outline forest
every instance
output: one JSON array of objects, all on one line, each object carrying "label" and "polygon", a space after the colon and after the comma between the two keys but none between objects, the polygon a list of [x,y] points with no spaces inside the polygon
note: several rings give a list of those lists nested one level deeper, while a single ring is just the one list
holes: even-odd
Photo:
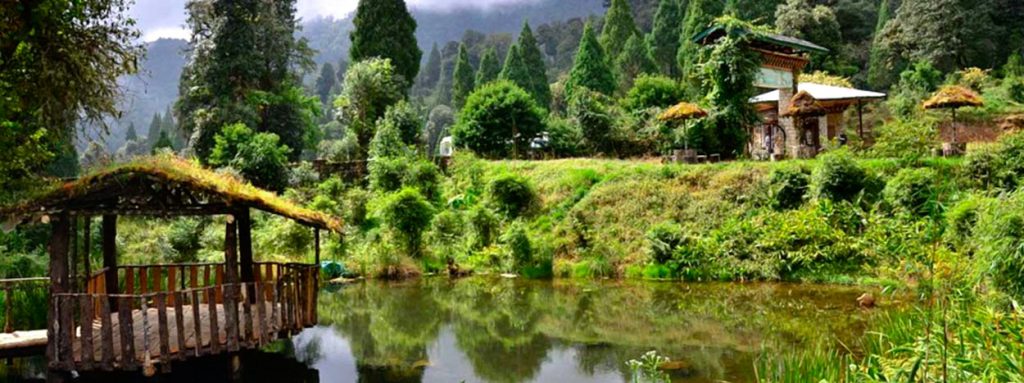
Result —
[{"label": "forest", "polygon": [[[880,337],[859,336],[840,347],[827,340],[784,355],[766,352],[749,362],[764,382],[1019,381],[1024,374],[1024,191],[1024,3],[1017,0],[661,0],[553,1],[514,5],[498,15],[464,10],[446,14],[413,9],[402,0],[362,0],[349,18],[301,21],[294,0],[188,0],[186,6],[189,41],[164,40],[143,44],[125,0],[48,0],[0,6],[0,168],[0,205],[16,204],[80,176],[153,157],[179,158],[277,194],[294,203],[343,220],[343,233],[324,240],[324,280],[403,280],[476,275],[545,280],[601,280],[748,283],[752,281],[851,286],[873,290],[880,300],[912,302],[870,325]],[[839,111],[838,133],[812,158],[759,161],[749,147],[764,115],[752,102],[763,57],[748,47],[781,35],[822,47],[801,56],[808,61],[793,81],[883,92],[886,99]],[[129,265],[223,261],[224,217],[142,219],[131,217],[119,222],[118,242]],[[0,277],[42,277],[48,270],[46,225],[14,225],[6,222],[0,236]],[[311,262],[313,234],[294,222],[266,214],[254,214],[252,239],[258,261]],[[636,381],[667,382],[654,358],[628,373]],[[142,72],[151,72],[155,91],[137,104],[123,102],[125,90],[145,88]],[[663,117],[683,101],[705,115],[683,123]],[[722,163],[684,164],[665,159],[684,148]],[[940,96],[972,100],[953,112],[924,108]],[[26,303],[14,315],[27,326],[45,320]],[[714,25],[726,32],[712,44],[694,38]],[[100,240],[97,233],[85,258],[100,268]],[[942,150],[958,143],[958,131],[967,154],[946,156]],[[457,301],[431,289],[432,301],[457,308]],[[456,32],[439,26],[466,19]]]}]

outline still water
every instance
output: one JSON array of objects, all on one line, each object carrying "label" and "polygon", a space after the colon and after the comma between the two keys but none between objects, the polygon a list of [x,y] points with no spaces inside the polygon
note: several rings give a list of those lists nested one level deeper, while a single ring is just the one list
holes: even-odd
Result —
[{"label": "still water", "polygon": [[[536,281],[483,276],[454,280],[442,276],[402,282],[365,281],[324,289],[319,300],[320,325],[295,336],[291,342],[278,342],[263,351],[241,355],[241,371],[232,370],[226,357],[174,365],[171,373],[155,377],[159,382],[368,382],[372,383],[547,382],[628,382],[629,373],[626,362],[654,349],[669,359],[673,382],[755,382],[754,364],[759,355],[791,352],[824,343],[843,349],[840,344],[856,347],[856,340],[885,309],[861,310],[855,300],[865,289],[834,286],[786,284],[666,283],[623,281]],[[0,364],[0,382],[37,382],[45,378],[45,362],[40,358],[16,360],[13,365]],[[137,373],[83,375],[78,382],[127,382],[140,380]],[[899,305],[886,298],[882,306],[891,308]]]},{"label": "still water", "polygon": [[825,342],[831,345],[851,344],[883,309],[864,311],[855,302],[864,289],[832,286],[783,284],[697,284],[608,281],[536,281],[490,277],[464,279],[433,278],[403,282],[362,281],[321,293],[319,310],[321,326],[306,331],[293,339],[294,357],[318,371],[321,382],[624,382],[630,377],[626,362],[652,349],[669,358],[673,382],[754,382],[754,359],[765,353],[790,352]]}]

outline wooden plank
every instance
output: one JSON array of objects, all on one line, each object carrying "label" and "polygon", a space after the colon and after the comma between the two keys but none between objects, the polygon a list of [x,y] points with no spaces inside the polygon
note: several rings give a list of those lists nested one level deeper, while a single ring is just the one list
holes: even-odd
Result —
[{"label": "wooden plank", "polygon": [[277,283],[270,283],[268,286],[269,301],[271,302],[270,323],[271,327],[269,331],[271,334],[275,334],[277,329],[279,329],[280,311],[279,292]]},{"label": "wooden plank", "polygon": [[205,287],[209,286],[209,283],[211,275],[210,265],[204,265],[203,275],[200,286]]},{"label": "wooden plank", "polygon": [[92,275],[91,264],[91,226],[92,216],[85,216],[83,226],[83,256],[84,272],[85,276],[91,280]]},{"label": "wooden plank", "polygon": [[[255,329],[256,333],[257,343],[260,347],[267,343],[267,335],[269,331],[266,312],[266,299],[264,298],[263,283],[258,281],[255,285],[256,307],[255,317],[259,325],[257,329]],[[259,275],[257,271],[257,280]]]},{"label": "wooden plank", "polygon": [[200,312],[201,303],[200,298],[200,292],[197,290],[192,290],[192,306],[191,306],[193,315],[194,339],[195,355],[198,357],[202,355],[203,343],[203,339],[202,334],[203,334],[201,317]]},{"label": "wooden plank", "polygon": [[125,277],[125,293],[129,295],[135,294],[135,274],[131,266],[124,267]]},{"label": "wooden plank", "polygon": [[68,251],[70,231],[68,214],[64,213],[51,218],[51,236],[49,247],[50,265],[49,263],[50,291],[49,308],[47,322],[47,336],[49,340],[46,353],[50,367],[60,367],[60,342],[62,329],[60,303],[55,294],[68,293]]},{"label": "wooden plank", "polygon": [[153,298],[156,305],[159,329],[158,331],[159,341],[159,356],[161,359],[165,358],[169,358],[171,354],[168,317],[167,312],[167,306],[166,301],[168,297],[166,293],[159,293]]},{"label": "wooden plank", "polygon": [[177,275],[178,267],[174,266],[169,266],[171,267],[167,267],[167,278],[166,291],[172,293],[167,296],[168,300],[168,305],[173,306],[175,302],[176,296],[173,292],[177,291]]},{"label": "wooden plank", "polygon": [[120,365],[122,369],[133,370],[137,368],[136,355],[134,344],[134,338],[133,319],[131,313],[132,301],[127,297],[121,297],[118,302],[118,327],[120,331]]},{"label": "wooden plank", "polygon": [[186,298],[183,292],[177,291],[174,294],[174,305],[177,342],[178,349],[175,358],[183,361],[186,357],[185,351],[186,349],[186,339],[185,335],[186,329],[184,319],[183,305]]},{"label": "wooden plank", "polygon": [[239,290],[237,233],[237,219],[233,219],[229,217],[228,221],[225,226],[225,237],[224,246],[225,262],[224,266],[225,270],[225,296],[224,300],[225,322],[228,349],[231,353],[239,350],[238,336],[239,332],[238,298]]},{"label": "wooden plank", "polygon": [[187,269],[189,269],[189,287],[192,289],[196,289],[198,286],[198,274],[199,266],[191,266]]},{"label": "wooden plank", "polygon": [[94,318],[92,297],[88,295],[79,295],[79,305],[81,309],[81,316],[80,329],[81,333],[80,354],[80,358],[82,365],[82,369],[87,370],[93,370],[95,355],[93,341],[93,320]]},{"label": "wooden plank", "polygon": [[163,273],[164,267],[158,266],[149,266],[150,275],[151,291],[156,292],[162,292],[167,290],[163,284]]},{"label": "wooden plank", "polygon": [[101,363],[101,367],[106,370],[112,370],[115,356],[114,354],[112,317],[110,304],[111,300],[101,296],[99,300],[100,306],[100,310],[101,326],[100,330],[101,338],[101,352],[102,358]]},{"label": "wooden plank", "polygon": [[139,286],[138,291],[140,295],[144,295],[150,291],[149,288],[148,267],[143,266],[138,268],[138,284]]},{"label": "wooden plank", "polygon": [[60,353],[59,360],[61,365],[68,370],[74,369],[75,362],[73,345],[76,343],[74,338],[75,334],[73,330],[75,323],[73,319],[73,315],[75,310],[75,303],[77,303],[73,297],[69,295],[61,295],[58,300],[60,307],[60,319],[59,343],[58,348]]},{"label": "wooden plank", "polygon": [[[217,303],[215,299],[208,299],[209,314],[208,312],[209,319],[210,335],[210,349],[213,354],[220,354],[220,346],[219,327],[217,315]],[[216,289],[216,287],[210,287],[211,292]]]},{"label": "wooden plank", "polygon": [[252,284],[247,284],[246,288],[241,289],[243,306],[242,325],[242,330],[241,339],[244,347],[251,347],[255,338],[253,334],[253,320],[251,302],[252,293],[250,288],[254,288]]},{"label": "wooden plank", "polygon": [[224,273],[224,265],[215,265],[215,279],[212,285],[216,286],[215,290],[216,294],[216,303],[223,303],[223,295]]},{"label": "wooden plank", "polygon": [[[116,239],[117,233],[117,215],[104,215],[102,218],[101,235],[102,241],[103,264],[106,269],[106,294],[118,294],[117,257]],[[114,298],[111,298],[111,306],[116,304]]]}]

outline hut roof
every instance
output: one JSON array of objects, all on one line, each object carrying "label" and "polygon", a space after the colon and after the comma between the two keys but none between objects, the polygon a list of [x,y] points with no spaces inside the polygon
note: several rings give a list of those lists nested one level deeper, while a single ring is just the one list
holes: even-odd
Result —
[{"label": "hut roof", "polygon": [[169,155],[142,158],[89,174],[78,179],[45,187],[10,206],[0,207],[0,216],[6,221],[18,220],[60,212],[97,215],[112,214],[168,216],[230,214],[241,208],[254,208],[285,217],[307,226],[339,232],[343,229],[339,220],[299,206],[273,193],[253,186],[232,176],[214,172],[189,161]]},{"label": "hut roof", "polygon": [[[806,91],[817,100],[821,102],[830,101],[849,101],[882,99],[886,97],[886,93],[881,93],[849,88],[806,82],[800,82],[798,85],[798,91]],[[780,90],[775,90],[756,96],[749,101],[752,103],[778,103],[780,96]]]},{"label": "hut roof", "polygon": [[984,106],[984,102],[978,94],[971,90],[961,86],[952,85],[943,87],[922,104],[925,109],[937,109]]},{"label": "hut roof", "polygon": [[659,116],[659,120],[664,121],[678,121],[704,117],[708,115],[707,111],[706,111],[695,104],[687,102],[683,102],[671,107]]},{"label": "hut roof", "polygon": [[1016,114],[1008,116],[1001,119],[999,127],[1005,131],[1019,131],[1024,130],[1024,114]]},{"label": "hut roof", "polygon": [[827,109],[820,104],[817,99],[812,96],[808,91],[801,91],[792,97],[789,107],[782,115],[784,117],[792,117],[819,116],[827,114]]},{"label": "hut roof", "polygon": [[[785,53],[795,53],[799,52],[816,53],[828,53],[829,49],[808,41],[794,37],[771,33],[758,33],[747,30],[741,30],[740,33],[747,34],[752,33],[755,41],[764,45],[769,49],[775,51],[781,51]],[[712,43],[727,33],[725,25],[716,24],[695,35],[691,40],[696,43],[705,44]]]}]

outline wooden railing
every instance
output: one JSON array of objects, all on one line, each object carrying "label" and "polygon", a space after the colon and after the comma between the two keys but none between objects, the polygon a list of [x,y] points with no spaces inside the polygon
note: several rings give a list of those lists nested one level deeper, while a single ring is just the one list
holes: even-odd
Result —
[{"label": "wooden railing", "polygon": [[[43,277],[27,278],[0,279],[0,290],[2,290],[4,301],[4,322],[3,333],[14,333],[14,324],[12,320],[15,297],[15,291],[21,291],[28,292],[32,290],[46,290],[48,287],[49,278]],[[24,330],[35,330],[33,329],[21,329]]]},{"label": "wooden railing", "polygon": [[260,263],[253,265],[251,283],[223,284],[224,266],[220,264],[122,266],[117,268],[118,285],[123,293],[108,294],[106,290],[107,269],[97,272],[88,280],[85,293],[55,294],[52,300],[56,339],[50,339],[48,352],[51,368],[87,371],[97,369],[134,369],[141,366],[148,375],[155,364],[169,370],[170,361],[261,346],[279,337],[296,333],[316,323],[317,265]]}]

